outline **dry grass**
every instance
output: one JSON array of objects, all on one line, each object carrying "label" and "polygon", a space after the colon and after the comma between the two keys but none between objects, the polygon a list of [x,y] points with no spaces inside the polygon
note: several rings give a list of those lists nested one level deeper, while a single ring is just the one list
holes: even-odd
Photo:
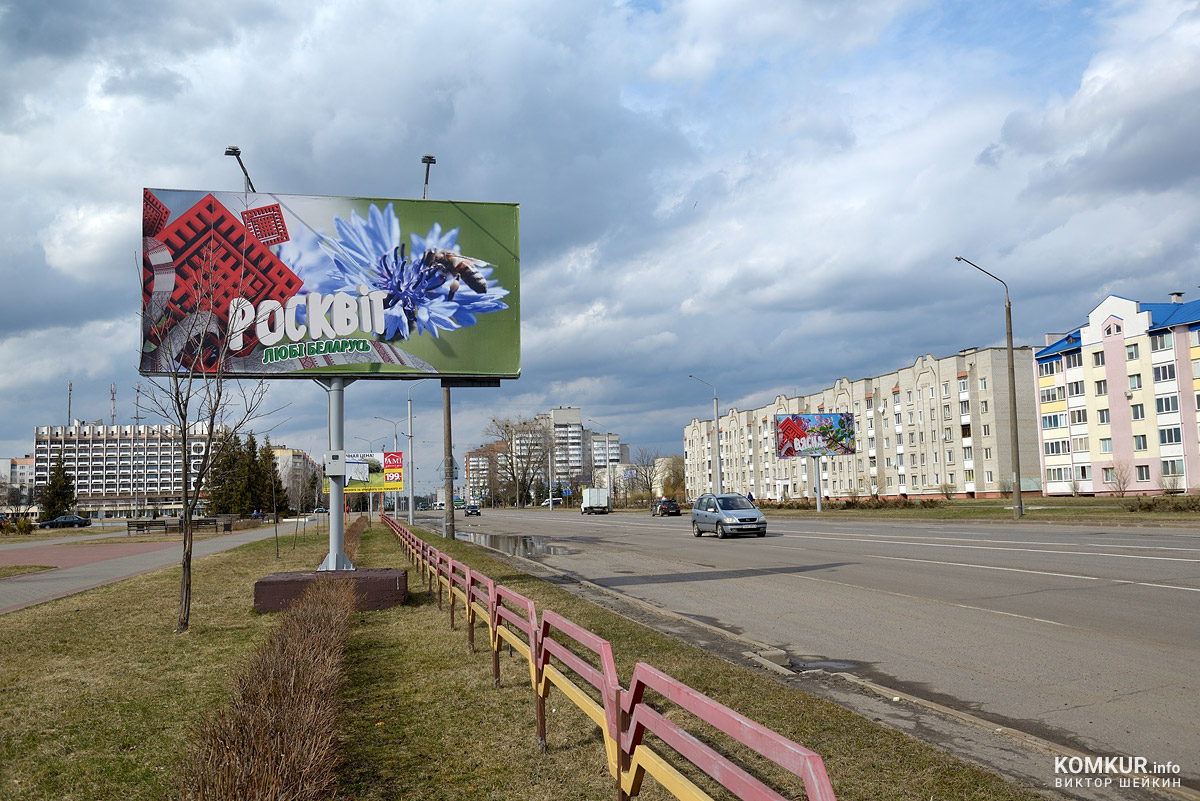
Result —
[{"label": "dry grass", "polygon": [[[196,562],[192,629],[184,636],[174,635],[179,569],[165,569],[0,618],[0,799],[75,799],[94,801],[165,798],[177,786],[172,772],[187,741],[205,714],[228,705],[235,676],[279,623],[280,617],[252,612],[252,583],[270,572],[313,568],[328,551],[324,531],[301,540],[294,551],[281,531],[281,558],[276,560],[271,539]],[[535,738],[534,703],[526,662],[518,656],[503,655],[501,687],[493,688],[484,630],[477,630],[478,654],[468,654],[465,630],[450,631],[447,617],[410,572],[410,603],[389,611],[356,613],[345,660],[338,797],[358,799],[589,799],[614,795],[598,730],[560,693],[553,690],[548,709],[548,750],[539,754]],[[634,661],[645,661],[823,755],[840,801],[958,799],[1024,801],[1037,797],[919,742],[609,612],[513,568],[468,545],[430,537],[438,547],[613,642],[619,675],[627,681]],[[364,533],[355,565],[404,567],[401,551],[377,525]],[[649,780],[643,798],[662,799],[665,794]]]},{"label": "dry grass", "polygon": [[217,712],[201,727],[180,764],[180,798],[190,801],[241,801],[245,799],[313,801],[329,797],[338,755],[338,689],[343,679],[342,660],[355,601],[352,582],[342,579],[312,583],[302,598],[283,615],[277,628],[236,678],[230,706]]},{"label": "dry grass", "polygon": [[40,565],[0,565],[0,579],[48,570],[56,569],[54,566]]}]

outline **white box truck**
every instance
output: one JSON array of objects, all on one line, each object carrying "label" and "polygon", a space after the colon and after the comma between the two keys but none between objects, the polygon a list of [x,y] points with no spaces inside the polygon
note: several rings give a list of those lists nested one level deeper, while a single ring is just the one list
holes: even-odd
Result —
[{"label": "white box truck", "polygon": [[607,514],[609,510],[608,500],[609,501],[607,488],[584,488],[582,491],[581,507],[581,514],[592,514],[596,513]]}]

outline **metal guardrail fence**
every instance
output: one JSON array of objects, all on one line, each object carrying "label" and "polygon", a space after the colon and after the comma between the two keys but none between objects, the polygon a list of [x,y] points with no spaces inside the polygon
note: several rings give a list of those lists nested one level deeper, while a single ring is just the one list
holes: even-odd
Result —
[{"label": "metal guardrail fence", "polygon": [[461,602],[467,622],[469,648],[475,651],[474,625],[482,619],[488,625],[494,683],[500,685],[500,649],[506,645],[526,660],[536,700],[536,731],[539,747],[546,747],[546,701],[552,687],[559,690],[600,728],[619,801],[637,797],[647,773],[677,798],[693,801],[711,801],[711,797],[647,742],[647,734],[744,801],[784,801],[785,796],[651,706],[645,699],[647,689],[799,778],[810,801],[837,801],[820,755],[751,720],[643,662],[636,663],[627,689],[621,688],[609,642],[548,609],[542,611],[540,622],[533,601],[440,552],[390,517],[383,519],[433,592],[435,583],[439,609],[443,608],[443,596],[448,596],[451,629],[455,627],[455,607]]}]

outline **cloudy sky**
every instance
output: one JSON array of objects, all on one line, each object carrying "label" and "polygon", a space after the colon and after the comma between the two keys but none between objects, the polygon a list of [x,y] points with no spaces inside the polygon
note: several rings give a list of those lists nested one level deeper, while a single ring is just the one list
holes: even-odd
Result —
[{"label": "cloudy sky", "polygon": [[[500,388],[455,391],[455,452],[478,446],[490,416],[529,416],[557,405],[574,405],[637,448],[682,454],[682,428],[694,417],[711,417],[712,393],[689,372],[717,386],[723,411],[895,369],[920,356],[1004,342],[1002,287],[953,259],[960,254],[1006,279],[1011,289],[1016,341],[1040,346],[1046,333],[1069,330],[1107,293],[1164,302],[1169,291],[1200,292],[1200,7],[1179,0],[979,3],[966,0],[758,0],[518,0],[407,2],[268,0],[0,0],[0,457],[30,453],[35,425],[66,423],[69,380],[75,418],[110,419],[110,384],[117,384],[117,422],[132,422],[137,372],[142,187],[238,191],[243,178],[224,146],[237,144],[259,192],[420,198],[425,153],[435,154],[431,198],[520,203],[523,375]],[[321,453],[325,443],[325,393],[315,382],[275,382],[274,401],[288,406],[261,426],[277,441]],[[394,433],[374,416],[403,419],[410,384],[361,381],[347,389],[347,445],[354,449]],[[441,391],[431,380],[413,387],[419,489],[433,484],[441,453]]]}]

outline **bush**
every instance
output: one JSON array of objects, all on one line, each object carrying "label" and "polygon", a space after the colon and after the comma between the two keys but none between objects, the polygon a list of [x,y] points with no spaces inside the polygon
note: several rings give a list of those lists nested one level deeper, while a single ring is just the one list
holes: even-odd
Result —
[{"label": "bush", "polygon": [[1122,499],[1122,504],[1129,512],[1163,512],[1172,513],[1195,512],[1200,511],[1200,495],[1170,495],[1168,496],[1130,496]]},{"label": "bush", "polygon": [[314,582],[299,602],[281,617],[278,627],[235,680],[231,707],[219,711],[198,729],[181,762],[179,798],[230,801],[237,799],[323,799],[332,794],[338,757],[338,689],[342,679],[344,653],[355,603],[352,581],[332,579]]}]

